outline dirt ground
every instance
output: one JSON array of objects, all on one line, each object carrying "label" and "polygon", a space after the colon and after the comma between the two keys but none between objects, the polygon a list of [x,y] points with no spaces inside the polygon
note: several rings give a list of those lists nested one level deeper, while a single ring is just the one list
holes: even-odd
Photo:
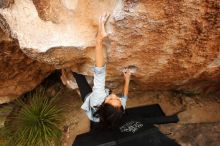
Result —
[{"label": "dirt ground", "polygon": [[[171,115],[179,112],[178,116],[180,120],[179,123],[175,124],[157,125],[163,133],[168,135],[170,138],[174,139],[183,146],[215,146],[220,145],[219,138],[220,140],[220,97],[216,96],[187,95],[182,93],[166,92],[139,92],[131,92],[129,94],[129,98],[127,102],[127,108],[132,107],[143,105],[148,105],[158,103],[162,108],[166,115]],[[65,114],[63,125],[63,138],[62,140],[63,146],[71,146],[74,141],[75,137],[79,134],[84,133],[89,131],[89,121],[84,112],[80,108],[82,102],[77,92],[66,88],[63,89],[62,95],[63,101],[59,104],[65,105],[67,110]]]},{"label": "dirt ground", "polygon": [[219,146],[220,144],[220,140],[219,142],[220,136],[220,123],[218,122],[214,123],[207,123],[181,124],[172,124],[160,125],[159,128],[161,132],[165,134],[169,137],[176,140],[181,146]]}]

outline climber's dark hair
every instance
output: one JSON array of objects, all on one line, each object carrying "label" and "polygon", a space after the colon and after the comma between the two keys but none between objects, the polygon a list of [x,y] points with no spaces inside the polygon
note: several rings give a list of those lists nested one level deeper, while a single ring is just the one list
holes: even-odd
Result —
[{"label": "climber's dark hair", "polygon": [[117,107],[115,107],[107,103],[103,102],[101,106],[99,106],[97,111],[94,114],[95,117],[100,118],[100,122],[101,128],[107,129],[111,129],[116,128],[119,124],[122,117],[124,113],[124,109],[123,106]]}]

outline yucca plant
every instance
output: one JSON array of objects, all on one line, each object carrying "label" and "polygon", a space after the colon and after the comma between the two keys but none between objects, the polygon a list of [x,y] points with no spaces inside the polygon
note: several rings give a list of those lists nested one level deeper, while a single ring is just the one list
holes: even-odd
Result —
[{"label": "yucca plant", "polygon": [[15,114],[8,124],[6,125],[7,131],[9,138],[9,144],[7,145],[20,146],[41,146],[56,145],[60,145],[61,134],[61,130],[59,129],[59,125],[62,119],[62,115],[63,111],[61,107],[57,106],[57,101],[56,103],[57,96],[52,98],[47,96],[45,89],[41,89],[27,95],[28,102],[26,104],[23,100],[18,100],[18,105],[22,107],[15,113]]}]

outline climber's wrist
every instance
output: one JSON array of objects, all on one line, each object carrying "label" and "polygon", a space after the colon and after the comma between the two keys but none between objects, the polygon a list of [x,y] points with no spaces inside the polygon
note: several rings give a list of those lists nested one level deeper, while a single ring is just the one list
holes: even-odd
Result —
[{"label": "climber's wrist", "polygon": [[96,38],[96,44],[102,44],[103,40],[104,39]]}]

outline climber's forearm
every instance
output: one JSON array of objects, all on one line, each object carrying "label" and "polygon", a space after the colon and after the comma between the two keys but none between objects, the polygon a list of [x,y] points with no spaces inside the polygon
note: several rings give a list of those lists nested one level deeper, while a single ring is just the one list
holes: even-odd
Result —
[{"label": "climber's forearm", "polygon": [[102,40],[97,38],[96,43],[96,49],[95,53],[96,51],[95,55],[96,63],[96,67],[103,67],[105,63],[104,54],[104,52],[102,44]]},{"label": "climber's forearm", "polygon": [[129,88],[129,83],[130,81],[129,80],[125,80],[124,89],[124,93],[123,91],[124,96],[128,96]]}]

